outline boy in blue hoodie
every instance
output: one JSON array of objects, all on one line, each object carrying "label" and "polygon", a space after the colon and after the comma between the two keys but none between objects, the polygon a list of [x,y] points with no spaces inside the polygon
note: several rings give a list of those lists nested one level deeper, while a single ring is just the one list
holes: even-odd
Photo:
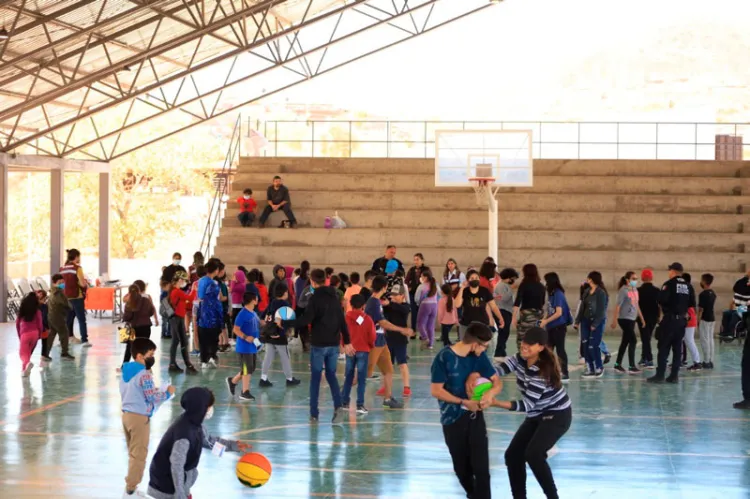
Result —
[{"label": "boy in blue hoodie", "polygon": [[149,421],[155,410],[175,393],[174,386],[169,386],[164,390],[155,387],[150,369],[154,364],[155,360],[154,355],[156,346],[150,339],[141,337],[134,340],[131,345],[131,351],[134,360],[123,365],[120,383],[120,390],[122,401],[122,421],[129,453],[129,463],[124,498],[145,496],[136,490],[142,478],[147,456],[150,432]]}]

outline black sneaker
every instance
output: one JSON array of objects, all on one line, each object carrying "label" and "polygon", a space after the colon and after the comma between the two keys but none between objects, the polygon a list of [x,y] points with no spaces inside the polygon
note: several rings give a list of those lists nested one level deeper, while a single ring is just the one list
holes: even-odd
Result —
[{"label": "black sneaker", "polygon": [[611,360],[611,355],[609,354],[605,354],[605,356],[603,362],[604,365],[608,364]]},{"label": "black sneaker", "polygon": [[627,371],[618,363],[616,363],[614,367],[614,371],[618,373],[626,373]]},{"label": "black sneaker", "polygon": [[628,369],[628,374],[631,375],[639,374],[643,371],[642,370],[638,368],[633,366]]},{"label": "black sneaker", "polygon": [[367,408],[363,405],[358,405],[356,410],[357,414],[363,415],[367,415],[369,412]]},{"label": "black sneaker", "polygon": [[655,376],[647,378],[647,382],[651,383],[660,384],[664,383],[665,381],[663,376],[655,375]]},{"label": "black sneaker", "polygon": [[186,367],[186,370],[187,374],[193,375],[198,374],[199,371],[191,364]]},{"label": "black sneaker", "polygon": [[713,362],[709,362],[708,364],[708,368],[706,368],[712,370],[714,369],[714,365]]},{"label": "black sneaker", "polygon": [[744,400],[733,404],[733,408],[743,410],[750,410],[750,399],[746,400]]},{"label": "black sneaker", "polygon": [[248,391],[244,391],[239,395],[240,400],[251,401],[255,400],[255,397]]},{"label": "black sneaker", "polygon": [[299,379],[294,378],[286,380],[286,386],[296,386],[302,383],[301,382]]},{"label": "black sneaker", "polygon": [[229,391],[231,397],[234,397],[236,392],[236,387],[237,385],[232,381],[233,377],[227,377],[225,381],[226,381],[227,387]]},{"label": "black sneaker", "polygon": [[391,397],[392,398],[386,399],[383,402],[383,407],[390,409],[403,409],[404,406],[403,403]]},{"label": "black sneaker", "polygon": [[269,387],[273,386],[273,383],[268,380],[261,379],[259,382],[259,386],[262,387]]},{"label": "black sneaker", "polygon": [[702,364],[700,363],[694,363],[693,365],[687,368],[687,371],[690,372],[698,372],[702,370],[703,368]]},{"label": "black sneaker", "polygon": [[343,403],[341,407],[342,410],[344,411],[348,411],[350,410],[350,406],[349,403]]},{"label": "black sneaker", "polygon": [[69,354],[69,353],[67,354],[62,354],[61,357],[63,359],[71,361],[76,359],[75,358],[75,357]]},{"label": "black sneaker", "polygon": [[668,383],[674,384],[678,383],[678,376],[671,376],[667,377],[665,381]]},{"label": "black sneaker", "polygon": [[170,364],[168,370],[168,372],[173,373],[182,373],[185,371],[175,364]]}]

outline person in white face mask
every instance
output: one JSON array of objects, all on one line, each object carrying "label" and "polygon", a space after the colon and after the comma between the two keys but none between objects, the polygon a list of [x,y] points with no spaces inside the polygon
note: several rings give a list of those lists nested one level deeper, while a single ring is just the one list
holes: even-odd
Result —
[{"label": "person in white face mask", "polygon": [[179,271],[185,272],[187,276],[187,271],[182,265],[182,257],[179,252],[175,252],[173,255],[171,264],[163,269],[161,280],[169,282],[172,282],[176,273]]},{"label": "person in white face mask", "polygon": [[215,398],[211,390],[201,387],[194,387],[189,389],[182,395],[180,403],[184,411],[167,430],[161,440],[152,460],[149,471],[150,475],[148,490],[148,496],[157,499],[181,499],[190,497],[192,488],[198,477],[197,469],[203,448],[211,449],[213,453],[220,456],[225,451],[244,453],[252,449],[249,444],[239,441],[225,439],[211,435],[202,423],[213,418]]},{"label": "person in white face mask", "polygon": [[239,206],[240,210],[238,217],[242,227],[250,227],[254,221],[256,216],[255,211],[257,207],[257,203],[253,198],[253,191],[249,187],[243,190],[243,195],[237,198],[237,202]]}]

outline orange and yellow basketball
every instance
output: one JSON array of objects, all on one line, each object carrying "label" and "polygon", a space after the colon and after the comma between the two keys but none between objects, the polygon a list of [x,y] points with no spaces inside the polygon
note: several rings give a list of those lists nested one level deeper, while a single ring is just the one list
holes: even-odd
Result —
[{"label": "orange and yellow basketball", "polygon": [[252,488],[256,488],[262,486],[270,479],[272,468],[270,463],[266,457],[259,453],[249,453],[242,456],[237,464],[236,473],[238,480],[244,485]]}]

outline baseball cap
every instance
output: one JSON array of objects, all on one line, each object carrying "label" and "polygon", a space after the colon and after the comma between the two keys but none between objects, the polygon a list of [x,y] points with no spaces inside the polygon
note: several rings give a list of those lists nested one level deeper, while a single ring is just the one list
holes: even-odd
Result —
[{"label": "baseball cap", "polygon": [[641,279],[642,281],[653,280],[654,274],[653,276],[653,271],[650,269],[644,269],[641,274]]},{"label": "baseball cap", "polygon": [[529,345],[533,345],[538,344],[546,346],[548,343],[548,334],[546,330],[540,327],[533,327],[527,331],[522,341]]},{"label": "baseball cap", "polygon": [[682,272],[684,269],[681,263],[677,262],[675,262],[670,265],[669,264],[668,270],[672,270],[680,272]]},{"label": "baseball cap", "polygon": [[394,284],[391,289],[390,293],[393,295],[405,295],[405,288],[403,285],[399,284]]}]

